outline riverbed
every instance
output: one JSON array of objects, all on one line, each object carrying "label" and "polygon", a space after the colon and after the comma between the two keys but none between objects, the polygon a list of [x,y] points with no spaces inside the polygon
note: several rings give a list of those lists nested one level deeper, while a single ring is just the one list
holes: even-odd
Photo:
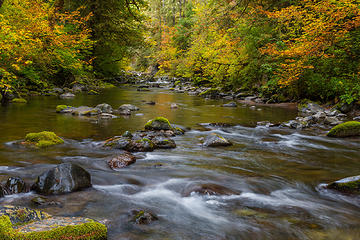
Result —
[{"label": "riverbed", "polygon": [[[76,163],[91,173],[93,187],[77,193],[48,197],[62,204],[40,209],[55,215],[89,217],[106,222],[109,228],[109,239],[277,239],[360,239],[360,198],[321,189],[320,184],[360,174],[360,139],[332,139],[325,136],[326,132],[321,130],[297,131],[279,127],[269,128],[255,126],[260,120],[278,123],[293,119],[298,115],[295,107],[259,106],[254,108],[240,103],[237,108],[221,107],[225,100],[210,100],[157,88],[147,92],[140,92],[131,87],[104,89],[100,95],[79,94],[73,99],[60,99],[56,96],[46,97],[33,97],[28,104],[13,104],[0,108],[0,181],[10,176],[19,176],[31,183],[43,172],[62,162]],[[110,169],[105,162],[118,152],[101,149],[102,141],[129,131],[143,130],[146,121],[159,116],[167,117],[170,122],[188,129],[185,135],[175,137],[177,148],[170,150],[159,150],[149,153],[136,153],[137,162],[129,167],[116,171]],[[54,109],[61,104],[76,106],[94,106],[105,102],[116,108],[128,102],[141,108],[130,116],[111,119],[103,119],[57,114]],[[28,132],[52,131],[66,140],[64,145],[39,150],[16,147],[11,142],[23,139]],[[234,193],[230,195],[215,195],[183,194],[194,184],[215,184],[229,189]],[[129,212],[134,209],[144,209],[157,215],[159,220],[147,225],[137,225],[129,221]],[[213,133],[218,133],[232,142],[232,147],[206,148],[201,145],[201,139]],[[13,195],[0,199],[0,203],[37,208],[29,202],[37,194],[31,193]],[[210,127],[206,123],[228,123],[227,127]],[[175,102],[179,107],[175,110],[169,107]],[[147,101],[155,101],[156,105],[147,105]]]}]

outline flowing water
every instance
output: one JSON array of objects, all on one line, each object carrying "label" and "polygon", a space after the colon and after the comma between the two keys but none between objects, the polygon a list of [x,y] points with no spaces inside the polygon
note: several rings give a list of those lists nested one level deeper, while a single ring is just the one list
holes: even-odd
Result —
[{"label": "flowing water", "polygon": [[[295,118],[297,109],[263,106],[252,109],[247,106],[232,108],[219,107],[224,101],[213,100],[173,93],[163,89],[155,89],[150,92],[139,92],[131,88],[107,89],[97,96],[80,95],[70,100],[62,100],[55,97],[34,97],[25,105],[11,105],[0,108],[0,181],[10,176],[19,176],[32,183],[42,172],[62,162],[78,163],[92,174],[93,188],[70,194],[48,197],[63,204],[42,209],[52,214],[71,216],[84,216],[106,221],[109,227],[109,239],[322,239],[360,239],[360,198],[319,189],[319,184],[359,174],[360,139],[332,139],[325,137],[323,131],[296,131],[287,129],[255,127],[257,121],[281,122]],[[138,160],[135,164],[119,171],[110,170],[105,162],[117,153],[100,147],[102,141],[110,137],[122,134],[126,130],[134,131],[141,130],[147,120],[162,115],[174,123],[191,129],[183,136],[176,137],[177,148],[172,150],[159,150],[149,153],[137,153]],[[137,105],[141,109],[128,118],[121,117],[109,120],[56,114],[55,107],[60,104],[76,106],[84,105],[93,106],[106,102],[115,108],[125,103]],[[54,131],[66,140],[64,145],[41,150],[19,148],[12,145],[12,141],[23,139],[26,133],[44,130]],[[216,184],[232,190],[233,195],[212,196],[193,194],[189,196],[183,194],[195,184]],[[134,209],[144,209],[157,215],[159,220],[147,225],[135,225],[129,221],[129,212]],[[201,146],[201,138],[212,133],[218,133],[233,142],[234,146],[223,148],[205,148]],[[29,200],[37,195],[33,192],[5,197],[0,203],[34,207]],[[235,125],[227,128],[216,127],[206,130],[198,123],[227,122]],[[143,101],[156,101],[156,106],[146,105]],[[178,103],[179,109],[170,109],[170,103]]]}]

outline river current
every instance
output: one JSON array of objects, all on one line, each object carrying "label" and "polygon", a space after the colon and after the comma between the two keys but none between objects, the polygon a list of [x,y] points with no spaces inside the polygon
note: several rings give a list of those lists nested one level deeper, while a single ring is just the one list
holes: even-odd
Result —
[{"label": "river current", "polygon": [[[69,194],[48,197],[63,204],[40,209],[55,215],[88,217],[107,222],[110,239],[215,239],[360,239],[360,197],[345,195],[321,189],[320,184],[360,174],[360,139],[332,139],[325,136],[326,131],[318,130],[298,131],[276,127],[272,128],[256,127],[257,121],[281,122],[296,118],[297,108],[268,106],[258,106],[254,109],[241,104],[236,108],[222,108],[223,100],[206,100],[199,97],[176,93],[163,89],[154,89],[148,92],[138,92],[135,88],[124,87],[104,90],[100,95],[79,94],[73,99],[60,99],[56,97],[33,97],[28,104],[0,107],[0,180],[5,180],[10,176],[20,176],[28,182],[34,182],[38,175],[62,162],[77,163],[91,173],[93,188]],[[120,135],[127,130],[131,131],[142,130],[147,121],[158,116],[167,117],[171,123],[180,125],[189,129],[185,135],[175,137],[177,148],[170,150],[159,150],[149,153],[136,153],[137,163],[115,172],[107,166],[107,160],[116,155],[116,151],[105,150],[100,147],[103,141],[113,136]],[[57,114],[54,109],[61,104],[76,106],[94,106],[106,102],[116,108],[125,103],[132,103],[141,109],[128,117],[103,119]],[[14,147],[11,143],[24,138],[28,132],[52,131],[66,140],[64,145],[41,150]],[[183,195],[193,184],[215,184],[233,190],[233,195]],[[129,221],[129,212],[134,209],[144,209],[157,215],[159,220],[147,225],[135,225]],[[231,141],[234,146],[217,148],[206,148],[201,145],[201,138],[216,132]],[[0,204],[18,205],[36,208],[30,201],[37,194],[31,193],[13,195],[0,199]],[[230,123],[231,127],[203,127],[208,123]],[[170,109],[171,103],[178,103],[179,109]],[[146,101],[154,101],[157,105],[146,105]]]}]

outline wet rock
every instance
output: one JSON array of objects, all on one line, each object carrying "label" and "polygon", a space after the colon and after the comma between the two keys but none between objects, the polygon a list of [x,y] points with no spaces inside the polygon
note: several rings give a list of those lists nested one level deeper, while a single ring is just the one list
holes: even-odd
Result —
[{"label": "wet rock", "polygon": [[86,106],[81,106],[76,108],[75,107],[72,111],[73,116],[74,115],[83,116],[92,116],[99,115],[101,112],[101,110],[97,108],[94,108]]},{"label": "wet rock", "polygon": [[80,190],[86,188],[91,187],[91,177],[89,173],[81,167],[75,164],[69,163],[63,163],[45,172],[38,177],[36,183],[31,188],[38,193],[47,195],[54,194],[61,194],[68,193]]},{"label": "wet rock", "polygon": [[145,102],[145,104],[150,105],[155,105],[157,104],[153,101],[147,101],[149,102]]},{"label": "wet rock", "polygon": [[162,149],[167,149],[176,148],[176,144],[174,140],[172,139],[161,137],[156,137],[152,139],[153,144],[154,142],[155,148]]},{"label": "wet rock", "polygon": [[177,109],[178,107],[179,106],[175,103],[172,103],[170,107],[172,109]]},{"label": "wet rock", "polygon": [[0,238],[5,240],[10,239],[30,239],[34,240],[55,239],[80,239],[103,240],[107,239],[107,229],[105,225],[88,218],[74,217],[54,217],[42,211],[34,210],[28,208],[9,206],[2,206],[0,209]]},{"label": "wet rock", "polygon": [[222,107],[237,107],[237,104],[234,102],[229,102],[231,103],[223,104]]},{"label": "wet rock", "polygon": [[111,105],[104,103],[97,105],[95,108],[99,109],[102,113],[111,113],[109,114],[113,113],[113,110]]},{"label": "wet rock", "polygon": [[247,98],[246,96],[244,100],[247,101],[253,101],[258,97],[256,96],[248,96]]},{"label": "wet rock", "polygon": [[72,106],[62,105],[58,105],[56,108],[56,112],[59,113],[72,113],[74,108]]},{"label": "wet rock", "polygon": [[359,176],[355,176],[342,179],[329,184],[325,187],[328,189],[336,190],[341,192],[348,193],[360,193],[360,174]]},{"label": "wet rock", "polygon": [[329,125],[333,126],[343,123],[336,117],[326,117],[324,121],[324,123]]},{"label": "wet rock", "polygon": [[122,137],[131,138],[133,137],[132,133],[130,131],[126,131],[125,133],[124,131],[124,135],[123,133]]},{"label": "wet rock", "polygon": [[27,102],[27,100],[23,98],[13,98],[11,101],[11,103],[15,103],[26,104]]},{"label": "wet rock", "polygon": [[131,111],[138,111],[139,109],[139,108],[133,105],[129,104],[125,104],[121,105],[118,109],[120,111],[128,110]]},{"label": "wet rock", "polygon": [[120,110],[116,112],[120,115],[127,116],[131,115],[131,111],[128,109],[122,109],[124,110]]},{"label": "wet rock", "polygon": [[30,133],[25,136],[25,142],[21,143],[24,145],[26,145],[35,146],[39,148],[43,148],[64,143],[64,140],[57,136],[54,132],[44,131],[43,132],[35,133]]},{"label": "wet rock", "polygon": [[170,124],[169,120],[163,117],[157,117],[156,119],[150,120],[146,123],[145,128],[147,130],[171,130],[172,128]]},{"label": "wet rock", "polygon": [[52,91],[53,92],[57,94],[61,94],[64,93],[64,90],[60,88],[53,88]]},{"label": "wet rock", "polygon": [[108,119],[119,118],[117,116],[112,114],[106,113],[102,113],[98,116],[102,119]]},{"label": "wet rock", "polygon": [[154,214],[144,210],[132,210],[130,214],[131,214],[131,222],[133,222],[136,224],[149,224],[153,222],[154,221],[158,220],[158,217]]},{"label": "wet rock", "polygon": [[360,121],[360,116],[356,116],[358,117],[354,117],[353,120],[356,121]]},{"label": "wet rock", "polygon": [[214,147],[227,146],[231,146],[232,144],[232,143],[228,141],[228,140],[221,136],[217,134],[212,134],[211,136],[207,136],[204,141],[203,146],[208,147]]},{"label": "wet rock", "polygon": [[272,122],[266,121],[259,121],[261,122],[257,122],[257,126],[269,128],[269,127],[273,127],[277,125],[270,123]]},{"label": "wet rock", "polygon": [[0,198],[1,198],[5,196],[5,189],[0,183]]},{"label": "wet rock", "polygon": [[200,93],[199,96],[207,98],[213,98],[211,99],[219,98],[220,96],[220,91],[218,89],[212,88],[210,89],[208,89]]},{"label": "wet rock", "polygon": [[6,193],[8,195],[22,193],[30,191],[26,184],[23,180],[22,178],[18,177],[10,177],[7,181],[5,185]]},{"label": "wet rock", "polygon": [[78,84],[74,84],[72,88],[72,92],[76,92],[74,93],[79,92],[86,91],[86,87],[84,85]]},{"label": "wet rock", "polygon": [[134,156],[130,153],[126,152],[126,153],[121,154],[115,157],[108,161],[108,164],[110,168],[114,170],[124,168],[136,162],[136,157]]},{"label": "wet rock", "polygon": [[305,115],[313,115],[319,112],[324,112],[324,109],[319,105],[315,103],[309,102],[311,103],[307,103],[305,106],[301,107],[300,112]]},{"label": "wet rock", "polygon": [[356,121],[350,121],[338,125],[331,129],[327,135],[329,137],[337,137],[341,138],[346,137],[360,136],[360,122]]},{"label": "wet rock", "polygon": [[146,138],[138,139],[139,140],[134,140],[124,137],[116,137],[111,139],[110,139],[105,142],[104,147],[109,147],[114,149],[118,149],[125,150],[131,152],[149,152],[154,151],[155,147],[154,143],[150,140]]},{"label": "wet rock", "polygon": [[74,94],[70,93],[63,93],[65,94],[61,94],[59,97],[63,99],[66,99],[73,98],[76,96]]},{"label": "wet rock", "polygon": [[235,195],[240,194],[236,192],[223,186],[222,186],[215,184],[208,183],[206,184],[192,184],[189,186],[187,188],[183,193],[182,195],[186,197],[191,196],[191,194],[196,193],[202,195],[209,195],[207,196],[214,195]]},{"label": "wet rock", "polygon": [[99,95],[100,93],[94,90],[90,90],[88,93],[88,95]]},{"label": "wet rock", "polygon": [[37,196],[39,197],[35,197],[31,199],[31,203],[32,203],[38,206],[59,206],[62,204],[59,202],[51,201],[48,199],[43,197]]},{"label": "wet rock", "polygon": [[312,116],[315,118],[316,122],[320,122],[324,120],[326,117],[327,116],[325,112],[322,111],[318,112]]}]

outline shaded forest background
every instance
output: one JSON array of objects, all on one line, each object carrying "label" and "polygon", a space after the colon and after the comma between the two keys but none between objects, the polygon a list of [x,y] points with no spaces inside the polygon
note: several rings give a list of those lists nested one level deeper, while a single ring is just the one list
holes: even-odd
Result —
[{"label": "shaded forest background", "polygon": [[20,92],[24,94],[58,86],[67,86],[74,83],[91,84],[101,84],[100,79],[110,79],[129,70],[141,71],[187,79],[199,86],[219,87],[226,90],[246,90],[253,91],[276,102],[310,99],[315,101],[336,103],[341,102],[352,103],[360,100],[360,2],[356,0],[177,0],[81,0],[77,1],[63,0],[0,0],[0,91],[3,96],[10,92]]}]

